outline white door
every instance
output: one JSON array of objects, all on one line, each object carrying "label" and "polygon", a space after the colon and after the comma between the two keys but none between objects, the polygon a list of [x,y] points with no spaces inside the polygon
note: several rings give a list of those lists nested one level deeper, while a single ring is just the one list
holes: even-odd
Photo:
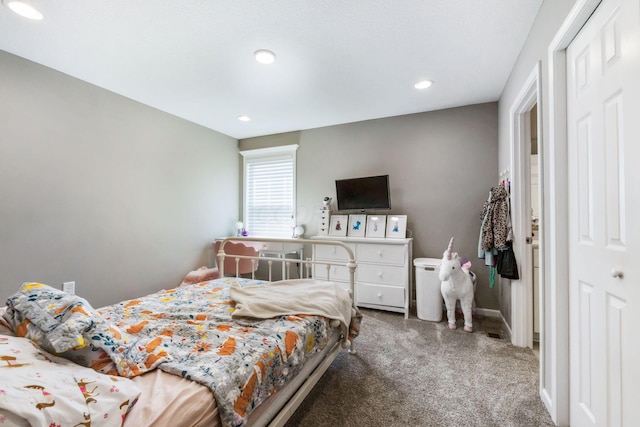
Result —
[{"label": "white door", "polygon": [[570,426],[640,426],[640,227],[640,18],[640,0],[604,0],[567,49],[567,83],[569,186],[570,386]]}]

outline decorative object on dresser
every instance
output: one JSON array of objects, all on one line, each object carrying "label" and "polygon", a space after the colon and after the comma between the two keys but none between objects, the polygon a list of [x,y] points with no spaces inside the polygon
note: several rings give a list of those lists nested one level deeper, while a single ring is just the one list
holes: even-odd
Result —
[{"label": "decorative object on dresser", "polygon": [[385,238],[386,215],[368,215],[367,220],[366,237],[376,237]]},{"label": "decorative object on dresser", "polygon": [[328,196],[325,196],[323,200],[323,210],[328,210],[329,212],[331,208],[332,198]]},{"label": "decorative object on dresser", "polygon": [[[408,318],[412,297],[411,293],[412,273],[411,263],[413,258],[412,251],[412,238],[395,238],[390,239],[382,238],[358,237],[316,236],[312,239],[325,240],[335,240],[343,242],[354,250],[358,267],[355,273],[355,300],[359,306],[402,313]],[[341,283],[346,289],[348,277],[348,270],[341,266],[331,266],[330,270],[322,266],[314,267],[312,276],[323,280],[329,275],[331,281]],[[343,259],[345,255],[340,248],[334,248],[312,244],[312,257],[314,262],[325,262],[329,260]]]},{"label": "decorative object on dresser", "polygon": [[324,209],[320,209],[320,213],[319,234],[322,235],[328,235],[329,233],[330,209],[326,209],[322,208]]},{"label": "decorative object on dresser", "polygon": [[331,215],[330,222],[329,235],[334,236],[347,236],[348,220],[348,215]]},{"label": "decorative object on dresser", "polygon": [[366,222],[367,216],[364,214],[353,214],[349,216],[348,230],[347,235],[351,237],[365,237],[365,232]]},{"label": "decorative object on dresser", "polygon": [[386,238],[406,238],[407,215],[389,215],[387,218]]}]

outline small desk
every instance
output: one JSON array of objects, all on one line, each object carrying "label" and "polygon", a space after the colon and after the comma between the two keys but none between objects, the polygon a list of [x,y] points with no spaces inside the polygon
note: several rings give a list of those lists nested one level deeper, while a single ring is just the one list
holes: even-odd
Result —
[{"label": "small desk", "polygon": [[[242,240],[243,244],[253,247],[259,251],[261,257],[270,257],[268,256],[276,257],[280,259],[286,258],[286,255],[292,253],[297,253],[298,259],[303,260],[304,254],[304,246],[302,242],[298,243],[292,242],[266,242],[258,241]],[[286,273],[286,266],[284,262],[282,264],[282,278],[284,278]],[[222,241],[226,238],[233,240],[234,236],[227,237],[216,238],[216,240]],[[214,254],[214,258],[217,260],[217,254]],[[303,273],[300,270],[299,274]]]}]

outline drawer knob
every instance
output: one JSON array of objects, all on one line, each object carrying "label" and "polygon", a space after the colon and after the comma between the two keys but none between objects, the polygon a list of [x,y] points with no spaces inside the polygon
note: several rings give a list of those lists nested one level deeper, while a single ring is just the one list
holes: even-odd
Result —
[{"label": "drawer knob", "polygon": [[379,293],[377,294],[378,298],[382,298],[382,293]]},{"label": "drawer knob", "polygon": [[382,278],[383,275],[382,272],[379,272],[378,275],[379,278]]},{"label": "drawer knob", "polygon": [[378,250],[378,254],[381,258],[383,253],[381,249],[379,252]]}]

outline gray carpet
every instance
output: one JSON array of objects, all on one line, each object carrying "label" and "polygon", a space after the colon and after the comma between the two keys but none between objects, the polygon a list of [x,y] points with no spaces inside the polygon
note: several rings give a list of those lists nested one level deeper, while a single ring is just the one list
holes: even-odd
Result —
[{"label": "gray carpet", "polygon": [[360,336],[356,339],[357,355],[341,353],[289,421],[285,427],[387,426],[554,426],[540,399],[538,392],[538,360],[531,350],[515,347],[505,340],[497,319],[479,317],[474,319],[474,334],[461,331],[462,320],[458,320],[458,330],[450,331],[445,322],[435,323],[421,320],[413,316],[407,320],[400,314],[363,309],[364,316]]}]

